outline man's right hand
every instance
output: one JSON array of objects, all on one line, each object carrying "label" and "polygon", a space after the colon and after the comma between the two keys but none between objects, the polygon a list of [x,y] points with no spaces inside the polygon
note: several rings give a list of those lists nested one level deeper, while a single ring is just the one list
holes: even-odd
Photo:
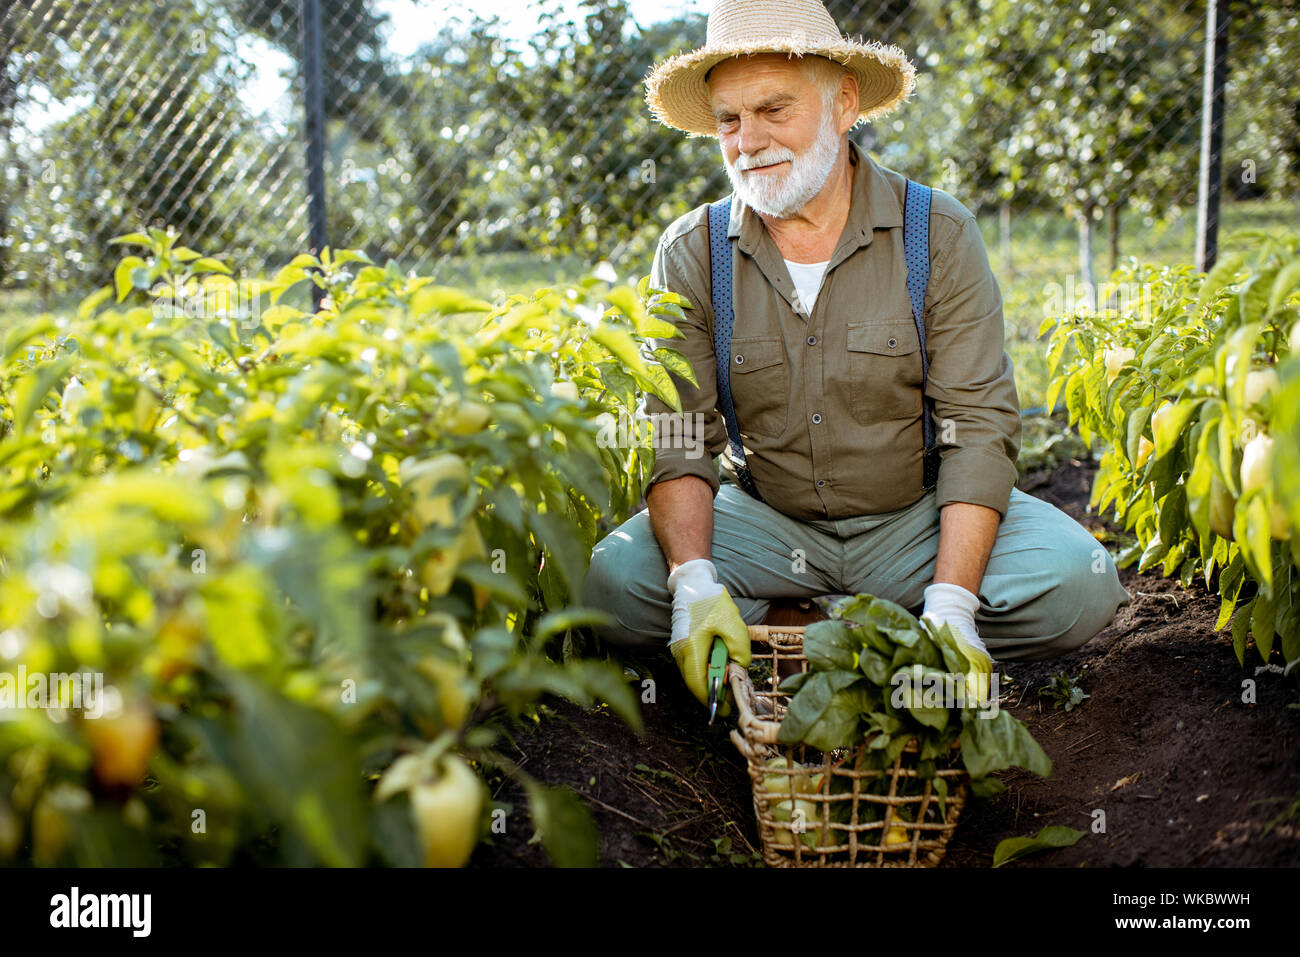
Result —
[{"label": "man's right hand", "polygon": [[671,635],[669,646],[689,689],[703,704],[708,700],[707,672],[709,658],[714,638],[721,638],[728,650],[729,658],[747,668],[752,660],[748,627],[725,587],[718,583],[716,569],[709,559],[694,559],[678,566],[668,577],[668,586],[673,598]]}]

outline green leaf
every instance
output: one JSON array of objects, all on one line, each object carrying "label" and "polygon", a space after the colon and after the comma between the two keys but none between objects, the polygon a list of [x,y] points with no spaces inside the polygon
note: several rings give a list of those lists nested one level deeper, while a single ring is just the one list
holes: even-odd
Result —
[{"label": "green leaf", "polygon": [[129,256],[123,258],[118,264],[114,271],[114,286],[117,302],[122,302],[135,286],[134,276],[135,270],[145,267],[145,260],[135,256]]},{"label": "green leaf", "polygon": [[389,867],[417,868],[423,866],[424,860],[408,796],[404,791],[391,800],[376,804],[372,809],[370,822],[372,845]]},{"label": "green leaf", "polygon": [[1270,317],[1277,313],[1291,295],[1300,285],[1300,258],[1288,263],[1279,269],[1275,277],[1270,290],[1266,315]]},{"label": "green leaf", "polygon": [[571,790],[544,786],[530,778],[524,778],[524,785],[529,799],[531,817],[544,847],[557,867],[572,868],[594,867],[597,863],[599,836],[595,823],[585,804]]},{"label": "green leaf", "polygon": [[864,701],[854,688],[850,687],[834,693],[820,719],[808,732],[804,739],[807,744],[824,751],[851,746],[857,742],[859,718],[863,711]]},{"label": "green leaf", "polygon": [[825,620],[812,623],[806,627],[803,640],[803,650],[813,671],[852,670],[857,666],[857,653],[862,644],[861,637],[854,633],[853,626],[843,621]]},{"label": "green leaf", "polygon": [[1144,572],[1163,560],[1169,549],[1168,545],[1162,542],[1158,533],[1148,543],[1141,556],[1138,566],[1138,572]]},{"label": "green leaf", "polygon": [[653,342],[677,338],[683,338],[685,335],[678,326],[667,320],[654,316],[648,316],[642,322],[638,332],[642,337]]},{"label": "green leaf", "polygon": [[[1159,504],[1158,524],[1160,537],[1163,541],[1177,542],[1182,535],[1186,526],[1187,514],[1187,494],[1185,485],[1176,485]],[[1170,555],[1180,550],[1176,547],[1171,550]],[[1170,561],[1167,555],[1165,562]]]},{"label": "green leaf", "polygon": [[1046,396],[1046,405],[1048,416],[1055,412],[1058,398],[1061,391],[1068,382],[1068,378],[1063,376],[1055,376],[1050,382]]},{"label": "green leaf", "polygon": [[539,645],[551,636],[574,628],[607,624],[612,623],[612,617],[606,612],[593,608],[575,607],[546,612],[535,625],[534,642]]},{"label": "green leaf", "polygon": [[777,689],[780,693],[788,695],[795,695],[812,676],[812,672],[799,672],[787,676],[780,682]]},{"label": "green leaf", "polygon": [[659,364],[644,364],[644,371],[637,377],[641,384],[660,399],[671,409],[675,412],[681,412],[681,400],[677,389],[667,369]]},{"label": "green leaf", "polygon": [[926,620],[924,624],[932,640],[943,656],[943,666],[951,673],[965,673],[969,667],[969,662],[961,648],[951,626],[945,622],[941,627],[935,628],[931,622]]},{"label": "green leaf", "polygon": [[228,275],[232,272],[227,265],[219,260],[209,257],[202,257],[189,264],[189,269],[193,272],[198,272],[219,273]]},{"label": "green leaf", "polygon": [[619,401],[622,406],[628,409],[635,407],[636,403],[636,380],[619,366],[609,362],[597,364],[596,368],[600,375],[602,386]]},{"label": "green leaf", "polygon": [[693,386],[698,386],[698,381],[693,368],[689,362],[681,353],[667,347],[659,347],[653,351],[654,358],[658,361],[670,372],[682,378]]},{"label": "green leaf", "polygon": [[1236,600],[1246,579],[1242,576],[1238,576],[1232,583],[1226,586],[1220,584],[1221,594],[1221,602],[1220,611],[1214,629],[1217,633],[1228,624],[1236,604]]},{"label": "green leaf", "polygon": [[1272,584],[1271,539],[1269,510],[1263,495],[1256,494],[1251,498],[1246,508],[1246,532],[1250,545],[1250,557],[1254,558],[1261,581],[1269,588]]},{"label": "green leaf", "polygon": [[1219,258],[1214,266],[1206,275],[1198,294],[1198,305],[1203,308],[1207,306],[1223,288],[1231,282],[1244,263],[1246,255],[1243,251]]},{"label": "green leaf", "polygon": [[1267,662],[1271,654],[1275,632],[1275,617],[1277,609],[1277,600],[1281,595],[1270,597],[1261,593],[1254,601],[1251,619],[1251,633],[1254,638],[1261,660]]},{"label": "green leaf", "polygon": [[900,699],[904,708],[920,723],[936,730],[942,730],[948,723],[949,713],[946,707],[925,704],[927,691],[933,696],[933,689],[943,689],[948,673],[919,664],[914,664],[907,668],[898,670],[892,677],[891,701],[896,704]]},{"label": "green leaf", "polygon": [[491,312],[493,308],[491,303],[452,287],[426,285],[417,290],[410,298],[410,311],[415,318],[433,313],[444,315],[471,313]]},{"label": "green leaf", "polygon": [[1201,404],[1205,401],[1204,397],[1179,401],[1167,412],[1162,415],[1154,432],[1155,456],[1162,456],[1174,447],[1186,429],[1189,421]]},{"label": "green leaf", "polygon": [[0,353],[0,365],[6,365],[27,345],[40,337],[56,331],[57,327],[51,317],[43,316],[28,322],[17,323],[8,330],[3,339],[3,349]]},{"label": "green leaf", "polygon": [[1274,283],[1277,267],[1272,267],[1261,271],[1247,280],[1243,285],[1239,293],[1241,319],[1243,323],[1256,323],[1264,319],[1268,309],[1269,295]]},{"label": "green leaf", "polygon": [[803,741],[830,706],[833,695],[858,679],[856,672],[814,672],[791,701],[789,711],[781,723],[778,738],[779,743],[790,745]]},{"label": "green leaf", "polygon": [[51,391],[63,378],[76,362],[76,356],[63,356],[52,361],[43,363],[20,379],[15,391],[14,410],[14,430],[21,435],[26,429],[36,410],[45,400]]},{"label": "green leaf", "polygon": [[995,771],[1017,766],[1043,777],[1051,775],[1052,762],[1024,725],[1007,711],[999,710],[991,719],[986,710],[964,712],[965,717],[961,739],[961,752],[964,764],[973,779],[984,778]]},{"label": "green leaf", "polygon": [[997,868],[1010,861],[1041,852],[1074,845],[1083,836],[1084,832],[1063,826],[1045,826],[1034,837],[1018,837],[1005,839],[998,844],[994,851],[993,867]]},{"label": "green leaf", "polygon": [[1245,648],[1255,600],[1254,598],[1236,611],[1232,621],[1232,633],[1234,650],[1240,666],[1244,668]]},{"label": "green leaf", "polygon": [[1143,403],[1132,410],[1128,416],[1125,432],[1125,448],[1128,459],[1136,468],[1139,455],[1140,441],[1144,434],[1147,421],[1152,413],[1150,405]]},{"label": "green leaf", "polygon": [[491,678],[498,674],[510,664],[514,653],[516,642],[510,631],[500,626],[489,626],[477,630],[471,639],[472,662],[475,675],[481,680]]},{"label": "green leaf", "polygon": [[870,600],[865,602],[860,600],[839,606],[841,617],[864,626],[866,642],[888,656],[893,656],[898,646],[912,647],[923,634],[916,618],[900,605],[884,599],[864,596]]},{"label": "green leaf", "polygon": [[1204,452],[1206,432],[1202,431],[1196,443],[1197,451],[1193,459],[1192,467],[1185,483],[1185,491],[1188,507],[1188,515],[1200,541],[1205,543],[1210,539],[1211,531],[1209,527],[1210,495],[1213,476],[1213,467],[1208,457]]},{"label": "green leaf", "polygon": [[77,305],[77,318],[84,321],[90,317],[100,306],[114,296],[114,288],[110,286],[103,286],[87,296]]},{"label": "green leaf", "polygon": [[622,365],[624,369],[642,386],[660,398],[673,411],[681,412],[680,398],[667,370],[658,364],[651,366],[647,364],[634,337],[628,331],[600,323],[592,329],[591,340],[607,349]]},{"label": "green leaf", "polygon": [[564,516],[553,512],[529,512],[526,517],[539,545],[545,549],[547,561],[555,563],[565,584],[573,595],[578,595],[586,571],[588,552],[575,525]]},{"label": "green leaf", "polygon": [[152,246],[154,242],[146,235],[137,231],[111,238],[108,242],[110,244],[130,244],[146,246]]},{"label": "green leaf", "polygon": [[277,695],[258,681],[232,670],[220,674],[234,701],[233,757],[237,780],[250,791],[255,803],[269,810],[274,820],[306,845],[321,863],[331,866],[356,866],[361,864],[366,843],[368,814],[362,787],[361,760],[349,738],[332,718]]},{"label": "green leaf", "polygon": [[624,676],[622,669],[614,664],[602,661],[584,660],[565,666],[576,671],[582,685],[595,698],[606,703],[637,735],[643,731],[643,723],[637,695]]},{"label": "green leaf", "polygon": [[641,335],[647,335],[643,327],[647,317],[643,302],[633,289],[627,286],[617,286],[608,290],[605,297],[611,305],[629,319]]},{"label": "green leaf", "polygon": [[892,673],[891,660],[875,648],[865,647],[859,651],[859,670],[877,687],[887,687]]}]

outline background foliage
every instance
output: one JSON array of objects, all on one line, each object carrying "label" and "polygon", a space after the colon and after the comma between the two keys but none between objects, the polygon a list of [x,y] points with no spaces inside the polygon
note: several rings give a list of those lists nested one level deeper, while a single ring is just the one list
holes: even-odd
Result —
[{"label": "background foliage", "polygon": [[[370,0],[323,0],[329,239],[440,276],[485,256],[525,254],[545,264],[569,257],[612,260],[621,273],[644,275],[659,227],[729,189],[711,141],[691,141],[649,119],[640,80],[657,59],[704,42],[703,15],[638,20],[628,0],[583,0],[568,7],[551,0],[534,4],[536,31],[523,40],[511,24],[450,6],[428,4],[425,40],[410,54],[393,53],[388,15]],[[82,292],[113,262],[100,251],[124,221],[174,224],[196,245],[253,265],[284,261],[307,243],[297,0],[173,0],[145,11],[121,0],[37,0],[4,6],[0,48],[0,287]],[[897,0],[884,4],[831,0],[828,6],[845,32],[899,42],[919,66],[918,92],[903,110],[857,134],[885,163],[952,192],[975,211],[998,217],[1007,259],[1014,244],[1028,261],[1054,216],[1073,220],[1082,278],[1092,282],[1092,230],[1106,220],[1113,268],[1124,250],[1124,214],[1146,228],[1186,217],[1194,199],[1204,25],[1202,5],[1176,0],[1094,6],[1055,2]],[[1234,3],[1224,173],[1229,193],[1251,199],[1292,200],[1300,180],[1300,87],[1290,66],[1300,53],[1297,3]],[[285,90],[273,104],[257,99],[266,88]],[[285,74],[281,86],[265,81],[274,65]]]}]

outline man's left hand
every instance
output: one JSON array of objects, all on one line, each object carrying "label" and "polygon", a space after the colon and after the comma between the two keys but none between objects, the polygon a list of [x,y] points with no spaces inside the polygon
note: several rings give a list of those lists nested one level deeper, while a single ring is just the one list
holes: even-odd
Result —
[{"label": "man's left hand", "polygon": [[976,694],[978,702],[983,702],[988,698],[989,684],[988,678],[992,671],[992,659],[977,632],[973,614],[979,607],[979,597],[959,585],[944,582],[933,584],[925,589],[922,618],[927,620],[937,629],[945,624],[949,625],[969,663],[967,684],[968,692]]}]

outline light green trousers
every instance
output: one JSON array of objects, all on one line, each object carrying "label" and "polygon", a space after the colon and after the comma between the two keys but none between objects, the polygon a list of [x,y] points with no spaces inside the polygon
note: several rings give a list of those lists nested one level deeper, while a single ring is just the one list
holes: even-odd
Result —
[{"label": "light green trousers", "polygon": [[[798,521],[751,497],[734,484],[724,483],[715,497],[712,557],[719,576],[748,624],[761,624],[773,600],[866,592],[895,602],[920,615],[924,589],[932,582],[939,537],[939,516],[933,491],[906,508],[883,514],[834,520]],[[1118,608],[1131,600],[1106,549],[1083,527],[1054,506],[1014,488],[978,593],[977,629],[995,660],[1035,660],[1058,656],[1084,644],[1112,621]],[[609,612],[616,624],[597,631],[605,640],[628,646],[663,646],[669,638],[671,608],[666,561],[651,528],[648,511],[642,510],[602,539],[595,547],[583,590],[583,604]]]}]

